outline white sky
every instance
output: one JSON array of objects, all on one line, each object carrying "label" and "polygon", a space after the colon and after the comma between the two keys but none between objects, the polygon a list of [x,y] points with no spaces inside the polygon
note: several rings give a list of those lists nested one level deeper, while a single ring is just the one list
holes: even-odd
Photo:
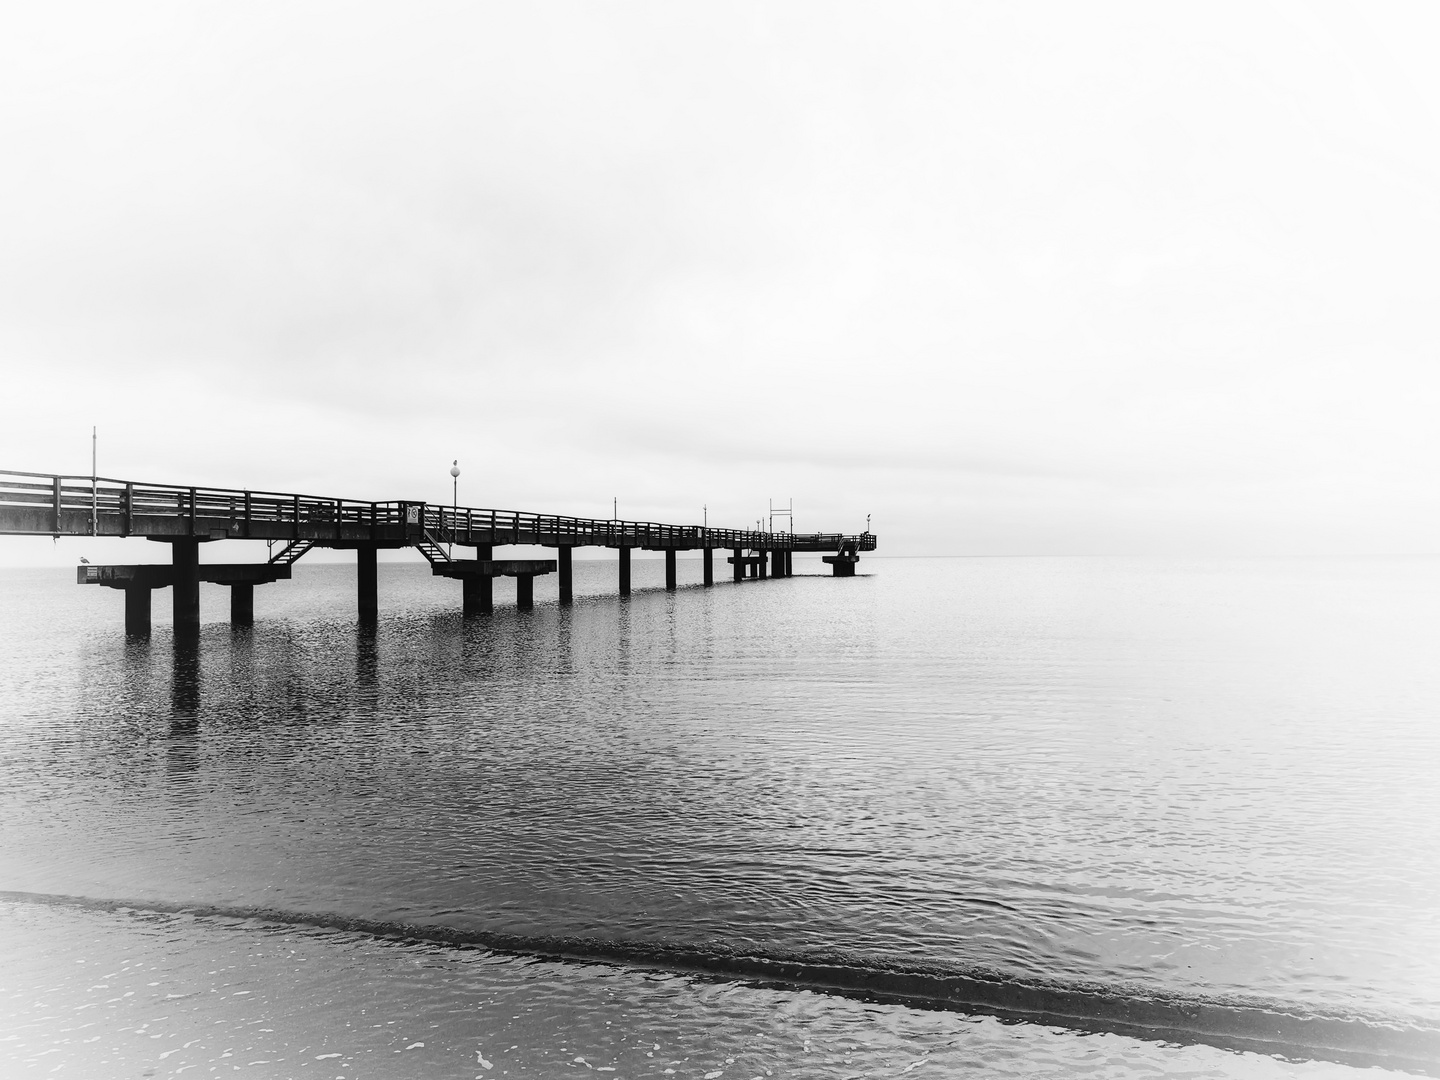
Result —
[{"label": "white sky", "polygon": [[609,517],[612,495],[630,518],[745,526],[793,496],[799,530],[859,530],[870,512],[885,554],[1440,551],[1440,371],[1436,362],[1440,259],[1440,6],[1432,4],[650,4],[28,4],[7,9],[0,45],[0,467],[89,474],[90,424],[99,424],[102,475],[364,498],[450,499],[450,459],[461,459],[461,503]]}]

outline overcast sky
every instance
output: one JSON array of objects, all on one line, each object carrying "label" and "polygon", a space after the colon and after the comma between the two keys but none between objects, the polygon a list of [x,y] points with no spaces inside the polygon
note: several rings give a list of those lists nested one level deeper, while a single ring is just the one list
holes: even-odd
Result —
[{"label": "overcast sky", "polygon": [[450,500],[449,462],[461,459],[461,504],[609,517],[614,496],[627,518],[745,526],[793,496],[798,530],[859,530],[870,513],[886,554],[1425,552],[1440,550],[1440,213],[1440,5],[1373,3],[512,4],[188,3],[10,5],[0,38],[0,467],[89,474],[91,424],[99,424],[101,475],[364,498]]}]

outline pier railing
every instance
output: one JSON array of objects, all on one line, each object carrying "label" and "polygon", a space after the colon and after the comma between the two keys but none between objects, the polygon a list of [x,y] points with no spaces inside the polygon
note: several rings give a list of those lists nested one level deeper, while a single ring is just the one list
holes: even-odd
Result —
[{"label": "pier railing", "polygon": [[623,520],[594,519],[514,511],[440,505],[408,500],[364,501],[279,492],[146,483],[109,478],[0,470],[0,534],[73,535],[280,539],[307,539],[319,544],[404,546],[418,541],[427,530],[442,543],[491,545],[594,546],[659,550],[714,548],[808,551],[875,550],[875,538],[869,534],[763,532]]}]

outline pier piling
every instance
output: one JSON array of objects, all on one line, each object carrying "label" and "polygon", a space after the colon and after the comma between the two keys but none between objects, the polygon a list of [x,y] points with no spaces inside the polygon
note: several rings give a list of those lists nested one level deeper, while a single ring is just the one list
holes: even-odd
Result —
[{"label": "pier piling", "polygon": [[179,539],[172,542],[172,565],[173,569],[172,590],[174,632],[177,636],[190,637],[198,636],[200,627],[198,541],[194,539]]},{"label": "pier piling", "polygon": [[254,584],[249,582],[230,584],[230,598],[231,620],[232,626],[251,626],[254,622]]},{"label": "pier piling", "polygon": [[665,590],[670,591],[675,591],[677,587],[677,559],[676,552],[673,548],[665,550]]},{"label": "pier piling", "polygon": [[[475,614],[491,614],[493,610],[493,578],[489,576],[477,579],[475,587],[473,605]],[[489,560],[493,559],[494,546],[489,544],[476,545],[476,560]]]},{"label": "pier piling", "polygon": [[619,555],[619,595],[629,595],[631,591],[630,557],[631,549],[627,547],[620,547],[618,551]]},{"label": "pier piling", "polygon": [[125,634],[132,636],[149,636],[151,632],[151,606],[152,588],[147,585],[133,585],[123,590],[125,597]]},{"label": "pier piling", "polygon": [[462,616],[467,617],[490,613],[493,608],[493,596],[484,595],[490,590],[492,579],[475,576],[466,576],[461,579],[462,583]]},{"label": "pier piling", "polygon": [[559,603],[563,605],[570,605],[573,601],[572,555],[573,547],[566,545],[560,545],[557,550],[558,558],[558,573]]},{"label": "pier piling", "polygon": [[357,584],[358,618],[362,624],[372,625],[378,622],[377,551],[377,546],[372,544],[362,544],[357,547]]},{"label": "pier piling", "polygon": [[713,549],[706,546],[703,550],[703,586],[708,587],[713,586],[714,582],[713,553]]}]

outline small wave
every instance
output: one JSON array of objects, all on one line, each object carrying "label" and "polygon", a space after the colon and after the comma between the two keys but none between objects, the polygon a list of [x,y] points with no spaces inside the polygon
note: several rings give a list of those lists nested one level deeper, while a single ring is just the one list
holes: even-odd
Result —
[{"label": "small wave", "polygon": [[556,936],[527,936],[430,924],[390,922],[333,914],[201,904],[100,899],[63,895],[0,891],[0,901],[70,907],[105,912],[175,914],[341,931],[406,942],[487,950],[520,956],[671,971],[785,989],[802,989],[921,1007],[961,1011],[1093,1031],[1112,1031],[1166,1042],[1197,1043],[1288,1057],[1403,1069],[1440,1077],[1440,1026],[1412,1021],[1318,1013],[1298,1003],[1224,1000],[1202,996],[1150,992],[1133,987],[1055,984],[1007,976],[1000,972],[888,965],[837,955],[761,953],[728,949],[720,946]]}]

